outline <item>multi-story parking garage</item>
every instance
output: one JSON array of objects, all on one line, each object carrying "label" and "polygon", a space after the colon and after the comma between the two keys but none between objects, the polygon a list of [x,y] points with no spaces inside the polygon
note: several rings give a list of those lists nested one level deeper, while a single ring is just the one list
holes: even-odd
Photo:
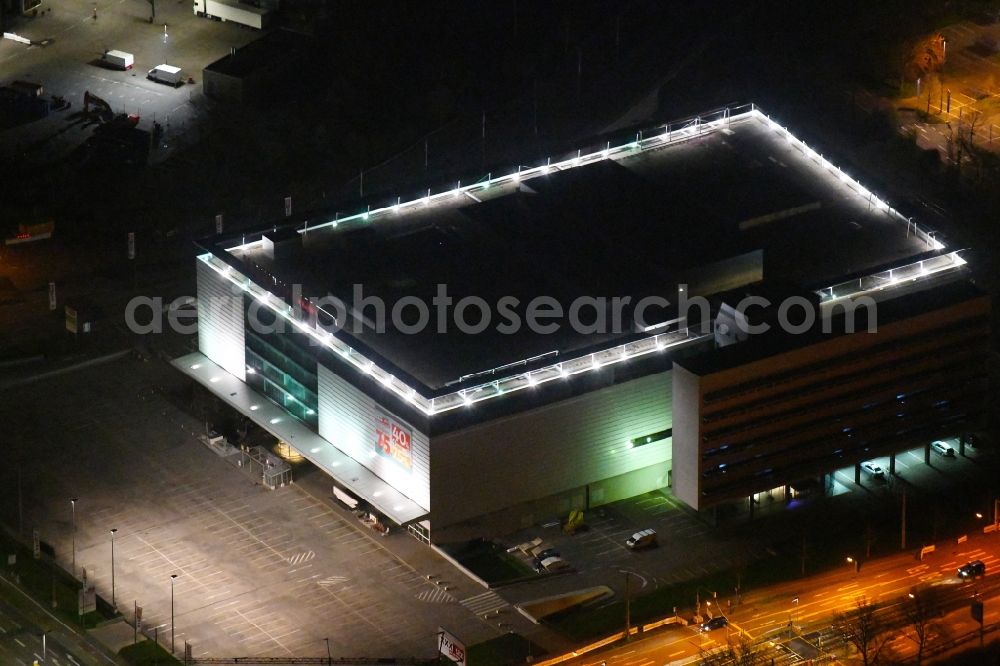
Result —
[{"label": "multi-story parking garage", "polygon": [[[493,526],[514,526],[658,489],[669,489],[695,510],[706,510],[918,443],[937,433],[959,433],[981,415],[985,380],[971,368],[987,337],[987,301],[964,282],[963,258],[752,106],[600,140],[571,152],[420,192],[360,202],[350,213],[333,213],[204,242],[198,259],[199,352],[177,360],[176,366],[300,453],[377,511],[425,536],[490,514]],[[772,333],[746,334],[767,325]]]}]

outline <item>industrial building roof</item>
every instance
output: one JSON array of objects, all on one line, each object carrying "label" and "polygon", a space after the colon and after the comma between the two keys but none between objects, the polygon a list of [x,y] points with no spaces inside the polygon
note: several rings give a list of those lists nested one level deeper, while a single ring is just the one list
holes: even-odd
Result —
[{"label": "industrial building roof", "polygon": [[784,331],[776,325],[764,334],[750,337],[746,342],[678,359],[676,363],[695,375],[703,376],[745,365],[783,353],[796,350],[853,332],[862,335],[868,335],[870,318],[874,318],[871,331],[875,332],[882,327],[923,314],[941,310],[985,296],[985,292],[968,280],[959,279],[963,273],[952,273],[927,282],[917,291],[898,291],[893,298],[878,302],[872,309],[859,308],[851,315],[853,323],[848,326],[846,310],[836,310],[826,331],[819,325],[804,333]]},{"label": "industrial building roof", "polygon": [[206,70],[239,78],[243,78],[258,70],[274,67],[276,63],[281,63],[301,54],[305,48],[306,38],[290,31],[279,29],[270,32],[240,48],[234,48],[230,54],[222,57],[206,66]]},{"label": "industrial building roof", "polygon": [[[432,308],[429,328],[413,335],[396,328],[340,335],[427,395],[439,394],[511,371],[509,366],[531,369],[650,335],[629,326],[620,333],[574,332],[566,318],[556,333],[497,332],[499,300],[516,297],[523,322],[525,303],[538,296],[552,296],[567,310],[578,297],[629,296],[633,305],[643,296],[656,295],[676,302],[679,284],[695,284],[699,293],[720,292],[764,278],[803,289],[821,289],[841,278],[941,247],[924,233],[919,236],[899,213],[756,110],[657,128],[639,135],[633,143],[599,145],[527,167],[515,167],[452,191],[435,190],[414,198],[395,198],[360,213],[315,216],[299,226],[302,244],[289,253],[268,252],[256,236],[215,240],[212,252],[266,289],[301,283],[305,296],[333,295],[351,305],[354,285],[362,285],[364,296],[379,296],[390,307],[405,297],[418,297]],[[448,316],[446,333],[439,333],[432,301],[442,283],[455,304],[464,296],[478,296],[492,307],[492,324],[479,334],[460,333]],[[655,324],[677,314],[651,308]],[[581,307],[580,320],[591,324],[594,310]],[[478,308],[467,308],[466,322],[478,322]],[[630,305],[624,309],[626,323],[631,321]]]}]

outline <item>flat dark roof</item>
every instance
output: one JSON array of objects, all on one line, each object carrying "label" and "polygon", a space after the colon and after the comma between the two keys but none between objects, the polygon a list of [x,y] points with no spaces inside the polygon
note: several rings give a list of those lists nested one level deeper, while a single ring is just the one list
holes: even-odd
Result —
[{"label": "flat dark roof", "polygon": [[[463,376],[554,351],[551,360],[628,335],[574,333],[565,320],[557,334],[535,334],[525,328],[510,336],[495,331],[499,298],[516,297],[522,306],[538,295],[553,296],[567,309],[574,298],[582,297],[659,295],[674,301],[677,287],[703,266],[761,250],[767,280],[803,288],[833,283],[841,276],[901,260],[928,249],[899,220],[878,209],[760,120],[751,118],[679,143],[561,170],[467,194],[403,208],[360,225],[328,226],[308,231],[293,258],[272,260],[260,248],[234,249],[226,260],[237,265],[255,265],[288,284],[302,283],[305,296],[333,295],[350,304],[355,283],[390,306],[403,297],[419,297],[430,306],[438,284],[445,284],[455,303],[464,296],[479,296],[492,306],[494,319],[485,332],[473,335],[457,332],[450,318],[446,334],[435,333],[433,325],[422,334],[361,332],[356,340],[435,392]],[[467,320],[478,321],[477,309],[471,308]],[[584,308],[581,318],[588,323],[592,311]]]},{"label": "flat dark roof", "polygon": [[[799,349],[847,334],[845,330],[843,309],[834,316],[827,334],[818,329],[800,334],[785,333],[776,327],[764,334],[751,337],[744,342],[675,360],[676,364],[696,375],[702,376],[731,369],[783,353]],[[879,327],[985,296],[985,292],[965,278],[943,282],[918,291],[909,292],[891,299],[878,302],[875,310],[876,322]],[[857,335],[867,335],[868,312],[864,307],[856,310],[854,329]]]},{"label": "flat dark roof", "polygon": [[258,69],[269,68],[278,62],[282,62],[298,54],[305,48],[304,43],[308,38],[290,31],[279,29],[270,32],[238,49],[233,53],[222,57],[206,66],[205,70],[240,78],[244,77]]}]

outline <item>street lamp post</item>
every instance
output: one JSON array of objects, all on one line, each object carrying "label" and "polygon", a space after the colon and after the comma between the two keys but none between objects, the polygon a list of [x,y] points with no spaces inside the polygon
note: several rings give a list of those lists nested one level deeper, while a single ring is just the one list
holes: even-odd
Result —
[{"label": "street lamp post", "polygon": [[110,530],[111,538],[111,565],[112,587],[112,604],[114,609],[117,610],[116,599],[115,576],[115,564],[114,551],[115,535],[118,531],[116,527]]},{"label": "street lamp post", "polygon": [[70,498],[72,515],[72,525],[71,529],[72,547],[72,572],[75,579],[76,575],[76,532],[75,505],[79,498],[73,497],[75,498]]},{"label": "street lamp post", "polygon": [[625,627],[624,640],[628,642],[630,634],[630,586],[630,572],[624,572],[625,578],[625,591],[624,595],[625,607]]},{"label": "street lamp post", "polygon": [[788,622],[789,636],[791,637],[794,632],[794,625],[793,610],[797,608],[799,603],[799,597],[795,596],[792,600],[792,607],[789,611],[789,624]]},{"label": "street lamp post", "polygon": [[324,638],[324,640],[326,644],[327,655],[328,661],[327,660],[328,665],[332,665],[332,657],[330,647],[329,638]]},{"label": "street lamp post", "polygon": [[174,654],[175,646],[174,601],[174,585],[175,581],[178,576],[177,574],[171,574],[170,578],[171,580],[171,654]]}]

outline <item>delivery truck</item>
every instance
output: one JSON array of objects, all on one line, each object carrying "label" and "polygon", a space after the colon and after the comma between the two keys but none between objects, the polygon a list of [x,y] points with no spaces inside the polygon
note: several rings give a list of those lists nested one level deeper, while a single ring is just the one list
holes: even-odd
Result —
[{"label": "delivery truck", "polygon": [[183,83],[181,68],[165,64],[161,64],[148,71],[147,78],[151,80],[177,87]]},{"label": "delivery truck", "polygon": [[269,24],[270,11],[233,0],[194,0],[193,11],[196,16],[211,18],[225,22],[229,21],[242,24],[258,29],[264,29]]},{"label": "delivery truck", "polygon": [[123,71],[132,69],[134,62],[134,58],[133,54],[117,50],[107,50],[103,55],[101,61],[104,66],[109,68],[123,70]]}]

